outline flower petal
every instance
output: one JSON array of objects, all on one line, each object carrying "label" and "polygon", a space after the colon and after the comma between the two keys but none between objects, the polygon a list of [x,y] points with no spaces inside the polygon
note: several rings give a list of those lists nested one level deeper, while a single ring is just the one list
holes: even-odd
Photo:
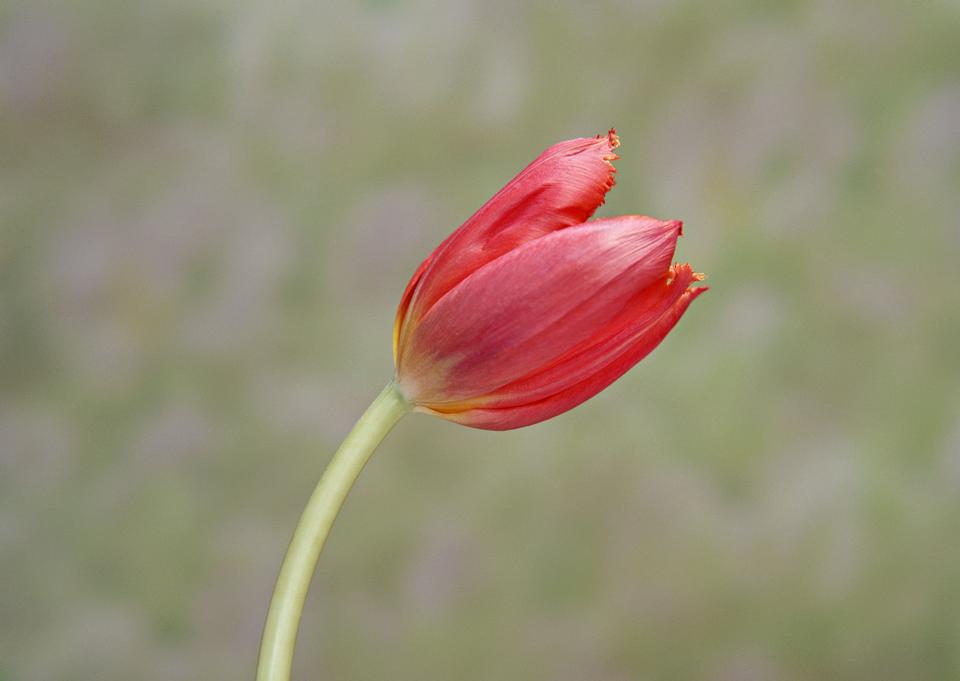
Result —
[{"label": "flower petal", "polygon": [[487,396],[501,387],[550,366],[570,352],[609,333],[608,326],[623,318],[624,311],[641,291],[666,277],[682,224],[677,221],[665,222],[643,216],[623,216],[592,221],[527,243],[476,271],[438,301],[401,344],[398,377],[408,396],[417,403],[434,408]]},{"label": "flower petal", "polygon": [[[670,290],[672,302],[659,318],[650,325],[637,327],[632,337],[628,332],[615,334],[604,341],[603,345],[575,355],[540,375],[505,388],[502,398],[489,400],[484,406],[469,407],[456,411],[456,407],[438,409],[420,406],[419,410],[433,413],[446,419],[476,428],[495,430],[505,430],[531,425],[550,418],[573,408],[597,394],[616,380],[653,350],[665,338],[695,298],[705,291],[708,287],[686,288],[688,284],[697,277],[688,266],[681,266],[674,281],[663,286]],[[525,401],[525,397],[536,397],[552,381],[556,381],[565,375],[579,380],[539,400]]]},{"label": "flower petal", "polygon": [[[688,264],[674,266],[662,280],[638,293],[621,314],[593,338],[568,352],[549,366],[498,389],[486,397],[474,401],[474,406],[504,408],[522,405],[541,400],[574,386],[596,374],[631,348],[653,327],[690,292],[690,284],[702,280],[702,275],[695,273]],[[696,289],[698,295],[706,286]]]},{"label": "flower petal", "polygon": [[396,314],[393,333],[393,351],[395,366],[399,365],[399,346],[401,339],[404,325],[407,318],[409,306],[417,286],[432,261],[433,255],[432,253],[418,268],[409,281],[403,294]]},{"label": "flower petal", "polygon": [[564,141],[547,149],[487,202],[431,254],[418,269],[419,279],[410,283],[398,310],[395,326],[395,345],[402,344],[407,334],[408,321],[415,323],[442,297],[461,281],[479,268],[522,244],[551,232],[582,223],[602,204],[606,193],[614,184],[614,168],[611,162],[619,158],[614,152],[620,143],[612,129],[608,135]]}]

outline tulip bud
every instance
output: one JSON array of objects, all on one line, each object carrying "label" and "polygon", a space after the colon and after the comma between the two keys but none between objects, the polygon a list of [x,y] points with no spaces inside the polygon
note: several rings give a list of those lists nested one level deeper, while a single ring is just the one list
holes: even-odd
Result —
[{"label": "tulip bud", "polygon": [[569,140],[550,147],[474,214],[424,261],[409,283],[398,308],[394,334],[396,383],[415,409],[472,427],[501,430],[531,425],[571,409],[604,389],[652,351],[674,326],[690,304],[706,287],[690,286],[704,278],[686,265],[670,265],[683,223],[632,215],[588,221],[614,183],[617,137],[612,129],[607,136]]}]

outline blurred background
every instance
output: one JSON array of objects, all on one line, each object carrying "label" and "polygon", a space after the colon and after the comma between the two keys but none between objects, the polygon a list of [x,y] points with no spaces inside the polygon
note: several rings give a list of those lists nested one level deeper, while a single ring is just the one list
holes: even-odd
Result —
[{"label": "blurred background", "polygon": [[421,416],[409,418],[389,437],[351,495],[321,562],[307,606],[295,667],[296,679],[710,680],[945,679],[960,676],[960,6],[950,0],[546,2],[86,1],[81,3],[4,2],[0,11],[0,681],[251,679],[267,602],[283,551],[305,500],[335,447],[391,374],[390,337],[394,308],[411,272],[432,248],[548,144],[617,127],[623,140],[617,185],[599,215],[642,212],[687,223],[678,255],[708,274],[712,290],[695,304],[662,347],[607,391],[573,413],[509,434],[473,431]]}]

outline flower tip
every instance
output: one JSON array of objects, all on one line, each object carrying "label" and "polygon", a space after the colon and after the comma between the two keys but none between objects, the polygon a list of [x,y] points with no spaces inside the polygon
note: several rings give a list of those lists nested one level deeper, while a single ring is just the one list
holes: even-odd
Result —
[{"label": "flower tip", "polygon": [[[689,263],[675,263],[668,268],[667,283],[670,284],[676,280],[681,278],[687,282],[687,285],[692,282],[702,282],[706,278],[705,274],[694,271]],[[694,291],[707,290],[708,287],[699,287]]]},{"label": "flower tip", "polygon": [[607,140],[609,145],[611,149],[615,149],[620,146],[620,140],[618,136],[614,127],[611,127],[607,134]]},{"label": "flower tip", "polygon": [[620,160],[620,157],[614,150],[620,146],[620,140],[616,133],[615,128],[611,128],[608,132],[606,136],[598,135],[594,138],[598,144],[606,147],[606,153],[601,157],[609,165],[613,172],[617,172],[611,161]]}]

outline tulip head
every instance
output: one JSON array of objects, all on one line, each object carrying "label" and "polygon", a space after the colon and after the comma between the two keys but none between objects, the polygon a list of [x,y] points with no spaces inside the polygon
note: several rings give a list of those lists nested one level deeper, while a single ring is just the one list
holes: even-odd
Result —
[{"label": "tulip head", "polygon": [[607,136],[569,140],[550,147],[484,205],[429,256],[413,275],[399,306],[393,335],[397,385],[416,409],[476,428],[502,430],[530,425],[567,411],[604,389],[655,348],[670,331],[693,300],[707,288],[693,285],[704,278],[686,265],[671,265],[682,223],[635,215],[589,220],[614,183],[617,137],[612,130]]}]

